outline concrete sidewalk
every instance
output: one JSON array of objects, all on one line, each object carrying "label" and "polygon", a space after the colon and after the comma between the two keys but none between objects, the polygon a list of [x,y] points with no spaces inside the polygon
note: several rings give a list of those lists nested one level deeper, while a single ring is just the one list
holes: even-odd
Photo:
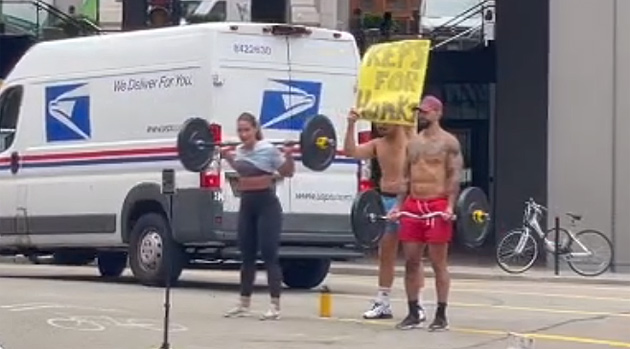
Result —
[{"label": "concrete sidewalk", "polygon": [[[455,258],[450,268],[451,278],[458,279],[484,280],[533,281],[598,285],[625,285],[630,286],[630,274],[613,273],[609,272],[597,277],[584,277],[576,274],[567,267],[561,269],[559,275],[555,277],[553,268],[536,267],[522,274],[511,274],[507,273],[494,264],[484,260],[477,260],[465,258]],[[331,267],[330,273],[340,275],[378,276],[377,262],[375,258],[366,258],[353,262],[335,262]],[[27,258],[22,256],[8,257],[0,256],[0,263],[32,264]],[[404,276],[404,268],[402,260],[399,260],[395,276],[400,277]],[[425,276],[430,277],[434,276],[429,263],[425,261]],[[46,260],[43,264],[48,264]]]},{"label": "concrete sidewalk", "polygon": [[[511,274],[507,273],[495,265],[489,264],[474,266],[457,263],[450,267],[451,277],[455,279],[489,280],[534,281],[583,284],[616,285],[625,285],[630,286],[630,274],[624,274],[608,272],[602,275],[594,277],[583,277],[566,268],[561,269],[558,276],[554,275],[554,268],[533,268],[522,274]],[[330,273],[342,275],[378,276],[377,260],[367,260],[367,259],[354,263],[339,262],[332,265]],[[400,262],[396,269],[396,276],[400,277],[404,276],[404,266]],[[428,262],[425,267],[425,276],[430,277],[435,276]]]}]

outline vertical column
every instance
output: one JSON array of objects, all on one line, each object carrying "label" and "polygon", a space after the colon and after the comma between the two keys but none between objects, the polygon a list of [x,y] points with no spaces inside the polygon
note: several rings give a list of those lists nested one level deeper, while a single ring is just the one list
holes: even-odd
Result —
[{"label": "vertical column", "polygon": [[614,201],[614,207],[612,219],[612,238],[615,251],[615,271],[622,272],[630,272],[630,213],[630,165],[630,121],[630,68],[630,2],[626,0],[615,0],[615,39],[614,76],[615,80],[614,107],[614,121],[613,125],[614,133],[614,187],[613,191]]},{"label": "vertical column", "polygon": [[614,125],[614,45],[614,0],[550,0],[549,102],[548,145],[549,157],[548,178],[548,204],[553,213],[562,215],[569,210],[585,215],[581,226],[597,229],[610,236],[612,229],[614,163],[613,159]]},{"label": "vertical column", "polygon": [[520,225],[525,201],[531,197],[545,205],[547,186],[547,129],[548,21],[549,0],[529,0],[527,1],[497,1],[496,42],[497,61],[496,112],[494,119],[494,158],[493,191],[494,195],[492,199],[496,219],[494,228],[498,235]]}]

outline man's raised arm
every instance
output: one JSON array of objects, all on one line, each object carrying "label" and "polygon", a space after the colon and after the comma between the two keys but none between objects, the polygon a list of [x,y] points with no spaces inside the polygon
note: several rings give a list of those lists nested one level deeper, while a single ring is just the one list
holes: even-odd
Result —
[{"label": "man's raised arm", "polygon": [[459,194],[464,162],[460,144],[458,139],[454,136],[451,135],[451,138],[448,143],[447,176],[446,180],[449,206],[450,209],[454,211],[457,199]]},{"label": "man's raised arm", "polygon": [[353,109],[349,113],[347,121],[347,126],[344,141],[344,152],[346,155],[356,159],[367,160],[376,156],[376,149],[375,144],[376,140],[371,140],[365,144],[357,145],[355,137],[356,131],[355,125],[360,115]]}]

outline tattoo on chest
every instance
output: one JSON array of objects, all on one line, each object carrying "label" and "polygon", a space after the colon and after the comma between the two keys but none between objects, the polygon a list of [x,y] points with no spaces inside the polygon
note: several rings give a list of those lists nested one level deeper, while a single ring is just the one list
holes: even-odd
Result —
[{"label": "tattoo on chest", "polygon": [[409,147],[409,160],[412,164],[417,162],[421,159],[434,158],[442,156],[447,153],[447,147],[445,143],[441,141],[417,141],[410,144]]},{"label": "tattoo on chest", "polygon": [[430,141],[422,144],[422,155],[425,156],[430,157],[434,157],[445,154],[446,149],[445,145],[443,142],[439,141]]}]

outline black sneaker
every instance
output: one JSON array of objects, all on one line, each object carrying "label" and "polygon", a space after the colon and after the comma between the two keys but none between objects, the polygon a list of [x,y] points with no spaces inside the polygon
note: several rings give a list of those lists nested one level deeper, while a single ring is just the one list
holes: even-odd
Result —
[{"label": "black sneaker", "polygon": [[428,330],[431,331],[443,331],[448,330],[449,326],[446,317],[436,317],[430,325],[429,324]]},{"label": "black sneaker", "polygon": [[422,324],[426,319],[426,318],[422,313],[418,316],[416,316],[409,314],[406,318],[396,325],[396,329],[404,330],[408,330],[418,328],[420,328]]}]

